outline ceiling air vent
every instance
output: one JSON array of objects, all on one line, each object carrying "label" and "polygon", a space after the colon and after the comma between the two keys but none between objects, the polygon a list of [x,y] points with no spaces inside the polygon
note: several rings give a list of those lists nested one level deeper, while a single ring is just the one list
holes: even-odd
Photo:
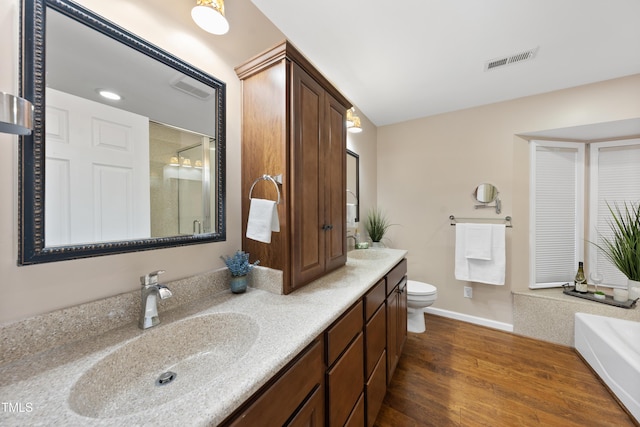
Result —
[{"label": "ceiling air vent", "polygon": [[501,67],[533,59],[536,55],[538,50],[538,46],[536,48],[528,50],[512,55],[504,57],[501,57],[490,60],[485,63],[485,71],[487,71]]},{"label": "ceiling air vent", "polygon": [[187,76],[179,76],[170,83],[172,87],[183,92],[202,100],[206,100],[215,94],[215,89],[207,85]]}]

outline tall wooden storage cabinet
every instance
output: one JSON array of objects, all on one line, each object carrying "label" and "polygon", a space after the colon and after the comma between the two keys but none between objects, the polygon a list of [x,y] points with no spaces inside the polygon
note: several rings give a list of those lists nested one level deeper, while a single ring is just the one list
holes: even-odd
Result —
[{"label": "tall wooden storage cabinet", "polygon": [[[243,99],[242,110],[242,249],[251,254],[251,260],[260,259],[260,265],[283,271],[283,293],[289,293],[346,263],[346,110],[352,105],[288,42],[286,41],[237,67],[236,72],[242,82]],[[250,203],[249,194],[252,184],[264,174],[275,176],[282,175],[281,200],[278,210],[281,231],[273,233],[270,245],[245,238]],[[253,188],[252,197],[276,200],[278,196],[276,189],[269,181],[261,181]]]}]

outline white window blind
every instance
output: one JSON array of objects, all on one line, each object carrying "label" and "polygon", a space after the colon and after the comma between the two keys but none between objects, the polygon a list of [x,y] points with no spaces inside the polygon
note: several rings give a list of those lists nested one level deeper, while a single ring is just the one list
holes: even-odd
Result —
[{"label": "white window blind", "polygon": [[532,141],[531,160],[531,197],[532,251],[530,287],[546,287],[573,281],[577,268],[578,261],[582,260],[583,255],[584,197],[584,144],[567,142],[539,141]]},{"label": "white window blind", "polygon": [[[609,224],[612,218],[607,203],[615,210],[615,204],[623,211],[625,202],[635,204],[640,203],[640,139],[633,140],[592,143],[590,149],[590,208],[589,241],[602,245],[602,236],[612,237]],[[627,287],[627,278],[598,250],[590,244],[589,251],[589,262],[587,266],[588,271],[598,270],[604,276],[604,283],[616,287]]]}]

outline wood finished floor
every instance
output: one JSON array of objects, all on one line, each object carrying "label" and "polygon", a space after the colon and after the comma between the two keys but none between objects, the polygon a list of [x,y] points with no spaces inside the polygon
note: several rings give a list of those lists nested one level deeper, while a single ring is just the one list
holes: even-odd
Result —
[{"label": "wood finished floor", "polygon": [[591,370],[571,348],[539,341],[496,330],[433,315],[426,315],[427,331],[424,335],[410,333],[403,353],[375,424],[379,427],[428,426],[442,427],[449,426],[563,426],[597,427],[604,426],[626,427],[635,424]]}]

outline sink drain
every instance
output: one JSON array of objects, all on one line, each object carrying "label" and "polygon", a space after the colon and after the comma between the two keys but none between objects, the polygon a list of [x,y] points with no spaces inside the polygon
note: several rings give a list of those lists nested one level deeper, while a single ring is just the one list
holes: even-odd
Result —
[{"label": "sink drain", "polygon": [[177,376],[177,373],[169,371],[162,373],[155,382],[157,386],[161,386],[169,384],[174,381]]}]

